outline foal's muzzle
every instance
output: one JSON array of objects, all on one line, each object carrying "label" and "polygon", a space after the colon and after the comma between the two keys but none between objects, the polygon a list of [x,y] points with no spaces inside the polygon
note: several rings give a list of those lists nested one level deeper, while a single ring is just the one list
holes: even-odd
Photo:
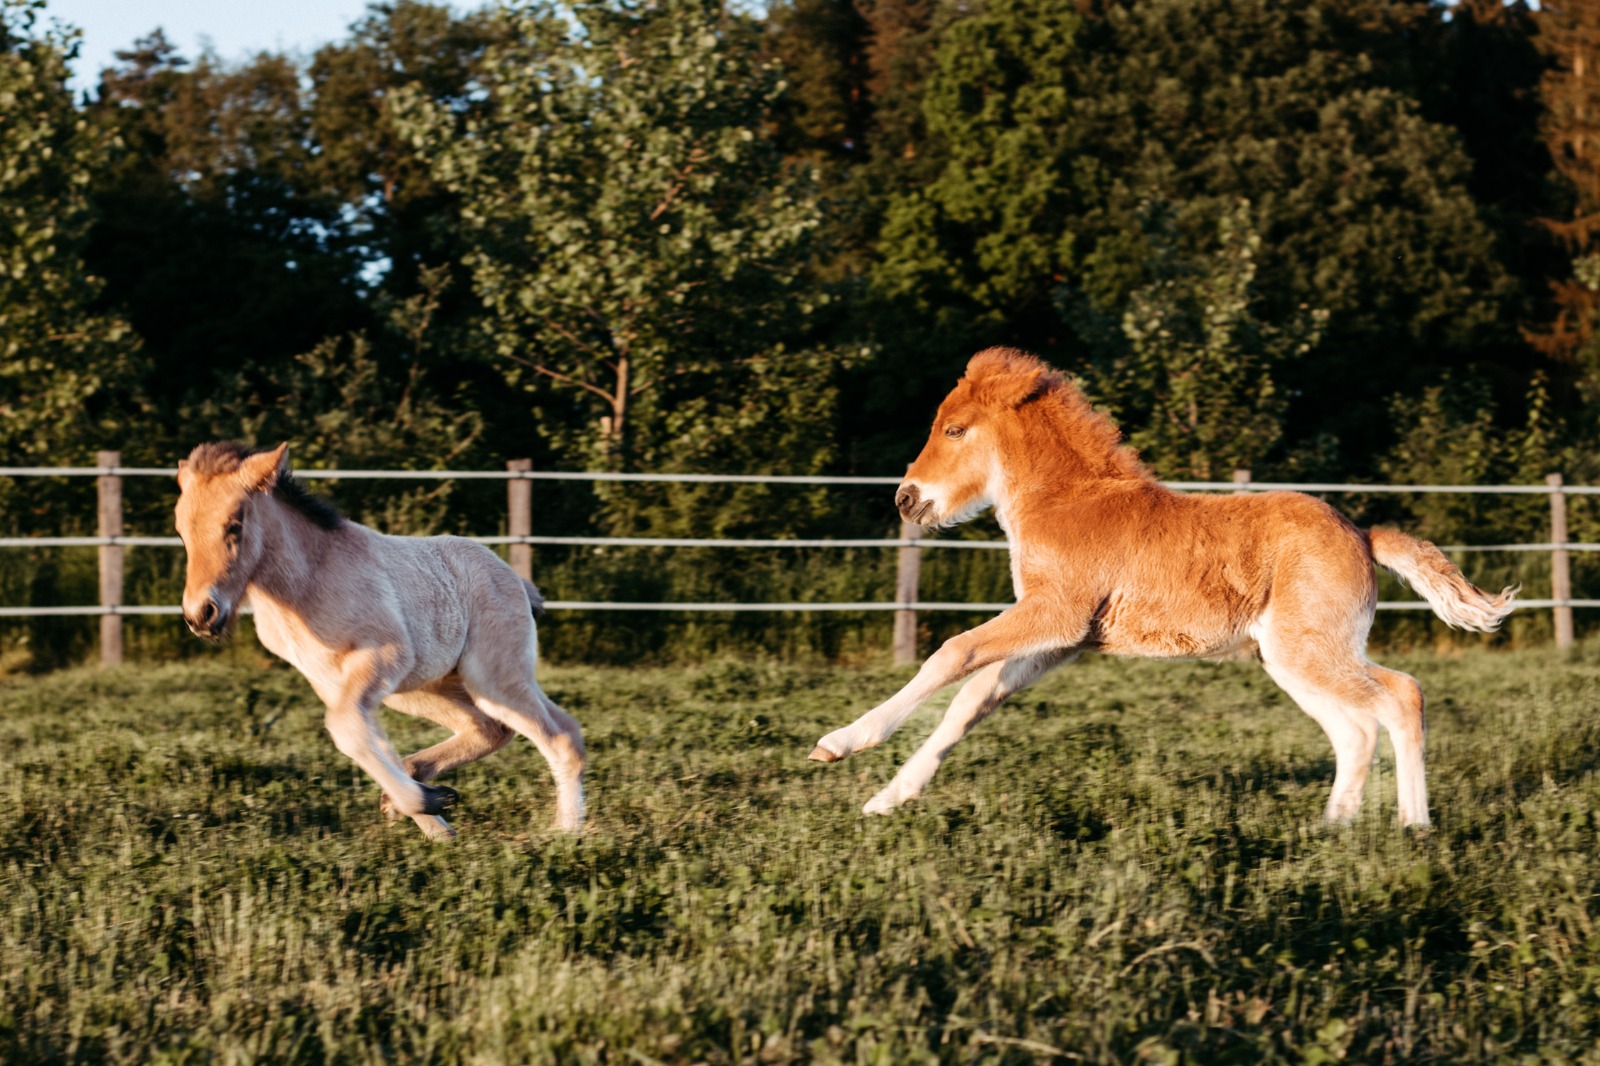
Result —
[{"label": "foal's muzzle", "polygon": [[906,484],[901,486],[895,497],[895,503],[900,514],[906,521],[924,525],[931,524],[933,520],[933,501],[921,500],[919,488],[914,484]]},{"label": "foal's muzzle", "polygon": [[213,599],[208,598],[193,612],[186,610],[183,613],[184,620],[194,634],[206,639],[217,639],[225,632],[232,617],[231,611],[225,610]]}]

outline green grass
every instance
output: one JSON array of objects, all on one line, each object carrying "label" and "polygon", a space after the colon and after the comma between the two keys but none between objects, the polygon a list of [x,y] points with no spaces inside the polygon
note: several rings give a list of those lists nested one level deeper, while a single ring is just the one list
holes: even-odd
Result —
[{"label": "green grass", "polygon": [[[1431,697],[1429,770],[1436,829],[1419,837],[1398,830],[1386,743],[1356,826],[1328,832],[1318,822],[1333,770],[1326,740],[1252,665],[1091,661],[1060,671],[1004,708],[957,750],[924,797],[889,819],[857,812],[932,725],[924,713],[884,748],[829,767],[804,760],[814,741],[894,689],[907,671],[724,663],[679,671],[547,667],[546,687],[584,723],[592,753],[590,826],[578,841],[551,835],[552,787],[538,755],[523,741],[450,778],[463,795],[455,845],[429,845],[411,825],[384,826],[376,789],[333,750],[306,682],[289,670],[236,660],[0,681],[0,797],[11,814],[0,834],[0,1057],[3,1061],[816,1063],[1600,1060],[1600,864],[1600,646],[1573,655],[1481,653],[1389,660],[1419,676]],[[391,731],[407,750],[435,737],[427,726],[390,716]]]}]

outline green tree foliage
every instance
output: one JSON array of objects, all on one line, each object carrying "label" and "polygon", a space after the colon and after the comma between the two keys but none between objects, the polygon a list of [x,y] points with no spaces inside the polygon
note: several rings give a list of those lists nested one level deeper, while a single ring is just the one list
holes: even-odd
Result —
[{"label": "green tree foliage", "polygon": [[[1589,449],[1571,447],[1571,428],[1561,422],[1546,375],[1535,373],[1522,406],[1526,413],[1521,425],[1505,426],[1488,381],[1479,376],[1450,377],[1419,395],[1393,397],[1389,414],[1401,432],[1377,467],[1381,480],[1392,483],[1429,485],[1542,484],[1548,472],[1561,471],[1570,483],[1592,483],[1600,469]],[[1549,501],[1544,495],[1493,496],[1478,494],[1431,493],[1366,501],[1364,521],[1384,520],[1441,544],[1476,545],[1535,542],[1549,535]],[[1474,581],[1488,588],[1520,583],[1533,597],[1550,595],[1550,557],[1543,552],[1472,553],[1456,561],[1469,564]],[[1569,497],[1569,540],[1584,542],[1600,535],[1600,512],[1584,497]],[[1512,636],[1548,637],[1548,615],[1520,616],[1513,621]],[[1591,587],[1600,572],[1580,553],[1572,560],[1576,588]],[[1394,632],[1429,628],[1426,620],[1408,619],[1403,625],[1391,624]]]},{"label": "green tree foliage", "polygon": [[829,455],[830,357],[804,349],[805,328],[820,296],[807,289],[805,270],[820,211],[803,173],[786,171],[764,125],[780,87],[776,71],[758,62],[751,27],[709,0],[667,0],[635,9],[579,5],[573,27],[553,9],[531,4],[508,12],[513,41],[490,52],[481,73],[493,109],[464,123],[414,92],[404,97],[407,127],[432,160],[435,180],[458,195],[472,247],[467,259],[488,332],[510,381],[542,394],[540,431],[555,437],[568,461],[622,468],[767,468],[779,454],[787,470],[813,470]]},{"label": "green tree foliage", "polygon": [[[157,32],[119,53],[119,64],[103,73],[91,114],[131,149],[95,189],[99,215],[90,260],[109,277],[108,299],[126,308],[147,342],[154,366],[151,388],[168,431],[154,444],[160,451],[182,450],[204,426],[199,411],[240,382],[248,395],[272,395],[278,377],[300,373],[297,357],[333,337],[364,330],[385,373],[409,374],[416,351],[398,345],[383,324],[389,307],[423,293],[421,274],[426,267],[454,264],[464,255],[451,196],[432,183],[426,167],[395,129],[385,100],[402,84],[455,111],[472,108],[473,71],[495,22],[483,13],[455,18],[445,7],[407,1],[375,6],[345,40],[320,50],[308,68],[281,55],[262,54],[236,66],[205,56],[190,64]],[[433,297],[430,352],[449,351],[458,368],[433,358],[426,369],[445,379],[448,391],[473,378],[467,323],[475,308],[465,272]],[[483,389],[473,405],[493,410],[492,391]]]},{"label": "green tree foliage", "polygon": [[[404,297],[418,291],[419,272],[426,266],[454,266],[464,253],[454,197],[434,180],[429,167],[396,124],[388,99],[402,89],[422,95],[458,121],[487,108],[487,101],[476,91],[478,63],[503,33],[507,25],[482,9],[457,16],[446,6],[408,0],[372,5],[367,16],[352,26],[349,38],[320,48],[310,66],[309,134],[317,147],[318,183],[342,203],[342,230],[363,263],[381,273],[383,291]],[[466,299],[469,291],[465,285],[446,299],[452,304]]]},{"label": "green tree foliage", "polygon": [[[422,292],[392,308],[387,334],[375,342],[365,333],[329,338],[277,370],[270,382],[239,374],[222,381],[221,402],[203,402],[196,413],[210,437],[238,439],[265,445],[288,441],[297,467],[341,469],[449,469],[472,463],[484,418],[460,396],[440,396],[422,369],[430,356],[430,330],[447,283],[443,268],[425,268],[420,278]],[[429,482],[419,487],[382,481],[340,481],[324,487],[353,518],[391,533],[436,533],[453,527],[448,509],[457,487],[453,481]],[[408,345],[412,357],[399,364],[378,357],[377,349]]]},{"label": "green tree foliage", "polygon": [[103,73],[90,116],[128,149],[95,185],[98,215],[89,262],[108,279],[106,298],[126,311],[147,346],[152,366],[149,387],[167,428],[152,445],[167,452],[187,446],[184,411],[216,393],[218,376],[273,368],[335,333],[358,328],[367,322],[356,291],[355,265],[333,238],[340,228],[340,200],[318,187],[319,156],[312,143],[301,71],[286,57],[264,54],[234,68],[207,56],[189,64],[158,31],[119,54],[119,64]]},{"label": "green tree foliage", "polygon": [[[427,99],[458,127],[493,106],[479,80],[479,67],[488,49],[503,38],[510,25],[485,9],[454,13],[447,5],[407,0],[372,5],[346,38],[319,49],[310,65],[309,131],[316,148],[318,185],[341,204],[336,236],[358,273],[374,356],[400,376],[416,372],[410,360],[421,359],[431,387],[480,413],[485,425],[474,447],[527,455],[526,404],[506,388],[486,355],[487,344],[477,322],[481,313],[464,260],[471,249],[456,195],[438,183],[408,136],[398,127],[391,101],[401,90]],[[430,303],[427,345],[396,344],[401,335],[383,327],[393,307],[421,298]]]},{"label": "green tree foliage", "polygon": [[74,107],[66,84],[68,59],[76,53],[76,35],[41,26],[43,3],[36,0],[0,0],[0,464],[57,465],[91,461],[94,448],[112,446],[141,411],[134,389],[138,342],[121,318],[98,311],[94,303],[101,283],[85,269],[84,250],[91,221],[88,192],[97,172],[105,166],[112,142]]},{"label": "green tree foliage", "polygon": [[[1451,5],[1447,21],[1418,15],[1399,39],[1409,46],[1413,79],[1424,115],[1456,130],[1472,163],[1466,185],[1480,212],[1496,231],[1499,254],[1521,284],[1522,316],[1533,314],[1529,301],[1553,264],[1550,237],[1527,220],[1549,212],[1552,200],[1550,152],[1542,137],[1541,120],[1545,106],[1539,87],[1550,63],[1539,47],[1539,15],[1523,0],[1461,0]],[[1508,335],[1507,341],[1518,344],[1522,338]]]},{"label": "green tree foliage", "polygon": [[[1571,473],[1573,456],[1562,451],[1563,428],[1554,417],[1546,381],[1542,375],[1535,378],[1527,396],[1527,421],[1509,431],[1499,424],[1488,387],[1481,379],[1451,379],[1429,388],[1419,397],[1397,397],[1390,402],[1390,415],[1403,431],[1378,468],[1386,480],[1402,484],[1532,484],[1542,482],[1549,471],[1564,468]],[[1492,543],[1526,539],[1547,509],[1547,501],[1537,497],[1509,502],[1479,495],[1429,494],[1409,503],[1409,517],[1419,535],[1442,541]]]},{"label": "green tree foliage", "polygon": [[1262,321],[1285,325],[1305,307],[1326,308],[1329,316],[1321,353],[1288,375],[1297,441],[1330,434],[1346,443],[1345,464],[1357,468],[1384,433],[1382,413],[1331,397],[1418,389],[1445,367],[1473,362],[1495,325],[1508,282],[1465,185],[1469,164],[1452,132],[1423,118],[1396,71],[1379,63],[1399,15],[1386,3],[1284,5],[1266,0],[1128,0],[1080,22],[1066,7],[1034,0],[994,0],[949,27],[940,40],[922,104],[930,136],[946,163],[936,180],[892,197],[880,246],[879,288],[941,317],[954,336],[977,329],[1074,361],[1075,338],[1051,308],[1050,292],[1064,281],[1100,312],[1118,316],[1146,277],[1145,259],[1152,254],[1139,221],[1140,204],[1155,198],[1171,204],[1175,229],[1192,253],[1211,239],[1218,218],[1240,197],[1251,200],[1262,245],[1256,280]]},{"label": "green tree foliage", "polygon": [[1256,260],[1262,244],[1252,225],[1250,205],[1242,201],[1219,218],[1213,247],[1200,255],[1187,255],[1177,247],[1170,217],[1159,204],[1147,205],[1144,214],[1150,255],[1145,265],[1150,280],[1130,294],[1115,335],[1080,316],[1080,333],[1100,341],[1090,377],[1144,461],[1163,477],[1187,480],[1225,480],[1238,467],[1260,472],[1284,433],[1288,399],[1279,383],[1285,365],[1312,350],[1327,315],[1310,311],[1282,327],[1260,320],[1256,313]]},{"label": "green tree foliage", "polygon": [[[1541,89],[1545,109],[1543,133],[1560,179],[1558,209],[1544,224],[1563,244],[1575,262],[1600,252],[1600,76],[1600,10],[1590,3],[1557,1],[1541,5],[1538,40],[1550,63]],[[1593,333],[1600,295],[1573,270],[1550,279],[1554,307],[1550,323],[1542,329],[1531,331],[1530,339],[1538,348],[1558,358],[1569,358],[1585,347]]]},{"label": "green tree foliage", "polygon": [[862,47],[869,25],[856,0],[784,0],[769,6],[765,29],[765,52],[780,65],[791,88],[775,113],[779,124],[778,139],[787,152],[808,155],[820,161],[847,160],[864,152],[871,114],[867,86],[870,75]]},{"label": "green tree foliage", "polygon": [[1080,151],[1069,115],[1080,21],[1069,6],[1047,0],[990,0],[977,15],[953,22],[940,38],[921,106],[928,139],[938,145],[942,169],[926,187],[914,188],[890,199],[880,245],[884,261],[877,284],[891,296],[909,296],[932,311],[942,325],[956,325],[955,315],[975,312],[985,328],[1016,329],[1016,319],[1049,304],[1049,294],[1072,250],[1061,223],[1077,211],[1070,169]]}]

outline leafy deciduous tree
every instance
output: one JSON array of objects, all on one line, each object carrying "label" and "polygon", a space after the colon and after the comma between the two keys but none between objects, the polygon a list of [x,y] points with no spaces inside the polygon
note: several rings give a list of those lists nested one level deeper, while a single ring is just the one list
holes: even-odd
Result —
[{"label": "leafy deciduous tree", "polygon": [[1288,398],[1280,383],[1284,366],[1314,349],[1326,314],[1312,310],[1281,326],[1260,320],[1256,312],[1256,262],[1261,242],[1252,225],[1249,203],[1241,202],[1219,219],[1213,247],[1198,255],[1186,254],[1176,243],[1170,218],[1159,203],[1147,205],[1143,213],[1150,252],[1146,265],[1150,280],[1130,294],[1115,336],[1092,327],[1080,307],[1078,327],[1086,337],[1102,336],[1089,376],[1148,465],[1165,478],[1219,480],[1236,468],[1260,470],[1284,434]]},{"label": "leafy deciduous tree", "polygon": [[105,165],[111,141],[74,107],[67,85],[67,62],[77,47],[75,35],[41,26],[42,0],[0,0],[0,456],[4,462],[47,465],[85,461],[94,448],[120,443],[120,433],[140,411],[135,394],[137,340],[119,317],[97,312],[92,305],[101,283],[86,270],[83,255],[91,218],[88,191],[97,171]]},{"label": "leafy deciduous tree", "polygon": [[[481,71],[493,108],[467,120],[464,130],[415,92],[404,98],[405,125],[432,159],[435,181],[459,195],[472,246],[467,259],[495,349],[511,381],[546,393],[541,431],[561,434],[570,454],[600,466],[679,468],[736,462],[812,470],[828,454],[829,356],[804,350],[806,325],[820,297],[808,288],[805,270],[820,211],[802,175],[785,170],[765,126],[780,86],[776,71],[757,62],[753,29],[713,0],[662,0],[633,9],[584,4],[573,9],[574,26],[552,8],[534,4],[508,11],[510,42],[491,51]],[[775,427],[798,418],[810,431],[786,436]]]}]

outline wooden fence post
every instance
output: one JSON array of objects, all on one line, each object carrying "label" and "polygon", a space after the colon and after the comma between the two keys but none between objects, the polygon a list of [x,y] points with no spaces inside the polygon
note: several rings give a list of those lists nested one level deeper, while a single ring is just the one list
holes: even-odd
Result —
[{"label": "wooden fence post", "polygon": [[1562,490],[1564,481],[1562,473],[1549,473],[1546,480],[1551,487],[1550,499],[1551,521],[1551,595],[1556,604],[1553,610],[1555,643],[1558,648],[1568,648],[1574,643],[1573,608],[1567,603],[1571,598],[1570,563],[1569,553],[1565,546],[1568,541],[1566,506],[1566,495]]},{"label": "wooden fence post", "polygon": [[[102,537],[121,537],[123,532],[122,485],[120,476],[102,475],[97,478],[97,534]],[[102,545],[99,549],[99,596],[101,607],[114,607],[122,606],[124,580],[123,547],[119,545]],[[106,613],[100,617],[100,642],[101,664],[106,667],[120,665],[123,660],[123,621],[120,614]],[[102,468],[114,468],[120,465],[120,451],[99,451],[97,455],[97,465]]]},{"label": "wooden fence post", "polygon": [[[508,479],[508,534],[512,536],[532,536],[531,480],[523,478]],[[526,580],[532,581],[532,545],[525,543],[512,543],[509,550],[509,561],[514,571]],[[532,471],[532,459],[509,460],[506,465],[508,471]]]},{"label": "wooden fence post", "polygon": [[1234,484],[1241,487],[1235,491],[1242,492],[1249,491],[1244,487],[1249,485],[1252,479],[1251,469],[1237,468],[1232,472],[1232,480]]},{"label": "wooden fence post", "polygon": [[[914,604],[919,600],[921,547],[914,543],[899,548],[897,562],[896,602]],[[893,635],[893,655],[895,664],[915,663],[918,659],[917,610],[903,609],[895,612]],[[902,521],[901,538],[915,542],[922,538],[922,526]]]}]

